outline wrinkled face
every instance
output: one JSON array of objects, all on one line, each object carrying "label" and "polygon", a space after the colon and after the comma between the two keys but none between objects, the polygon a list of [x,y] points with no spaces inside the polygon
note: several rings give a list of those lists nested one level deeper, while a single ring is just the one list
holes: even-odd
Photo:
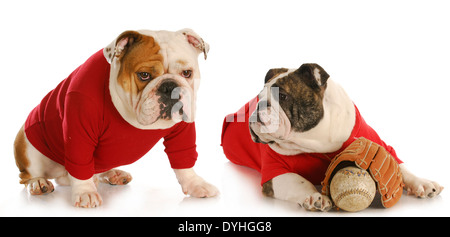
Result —
[{"label": "wrinkled face", "polygon": [[197,58],[202,51],[206,54],[208,47],[199,36],[189,29],[176,32],[160,31],[127,31],[123,33],[110,45],[104,49],[105,57],[111,62],[110,89],[113,102],[124,119],[138,128],[167,128],[180,121],[193,122],[195,117],[195,109],[196,91],[199,85],[200,75]]},{"label": "wrinkled face", "polygon": [[298,70],[281,68],[269,70],[266,76],[264,89],[259,95],[259,100],[257,108],[251,117],[249,125],[253,140],[256,142],[267,144],[279,144],[288,143],[292,136],[296,133],[303,133],[315,127],[321,120],[324,114],[323,101],[324,92],[326,88],[326,82],[329,76],[318,64],[303,64]]}]

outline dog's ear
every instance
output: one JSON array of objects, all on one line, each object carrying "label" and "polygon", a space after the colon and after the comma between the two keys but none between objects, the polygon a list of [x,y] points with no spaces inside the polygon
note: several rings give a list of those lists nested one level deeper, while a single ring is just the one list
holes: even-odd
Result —
[{"label": "dog's ear", "polygon": [[270,69],[267,73],[265,77],[265,81],[264,82],[265,84],[269,82],[272,79],[279,75],[279,74],[287,72],[289,70],[286,68],[277,68],[273,69]]},{"label": "dog's ear", "polygon": [[205,60],[207,59],[207,54],[209,51],[209,44],[208,44],[196,33],[193,30],[189,29],[186,28],[179,31],[180,32],[186,37],[186,39],[190,45],[197,49],[198,52],[201,53],[203,52]]},{"label": "dog's ear", "polygon": [[302,81],[311,88],[313,89],[317,89],[322,90],[320,89],[326,88],[326,84],[329,77],[328,73],[320,66],[317,64],[311,63],[307,63],[309,64],[304,64],[300,66],[301,67],[294,72],[299,76],[299,77],[301,81]]},{"label": "dog's ear", "polygon": [[106,47],[105,47],[103,51],[105,57],[109,63],[111,63],[114,57],[121,58],[132,45],[141,40],[142,36],[139,32],[135,31],[126,31],[122,33],[117,37],[117,38]]}]

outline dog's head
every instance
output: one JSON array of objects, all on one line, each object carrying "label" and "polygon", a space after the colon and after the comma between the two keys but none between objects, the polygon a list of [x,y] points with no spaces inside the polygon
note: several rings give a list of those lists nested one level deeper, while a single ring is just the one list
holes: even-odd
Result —
[{"label": "dog's head", "polygon": [[253,140],[260,143],[269,144],[273,146],[280,146],[287,149],[291,146],[296,135],[307,132],[319,124],[324,115],[324,111],[323,100],[329,76],[325,70],[320,66],[316,64],[303,64],[299,69],[291,69],[281,68],[269,70],[265,78],[265,87],[259,95],[259,101],[256,111],[251,115],[249,125]]},{"label": "dog's head", "polygon": [[205,59],[210,46],[204,42],[202,38],[189,28],[174,32],[166,31],[154,31],[144,30],[123,32],[110,44],[104,48],[104,55],[111,65],[110,82],[110,90],[113,102],[124,119],[134,126],[141,128],[168,128],[180,121],[193,122],[195,118],[196,104],[196,93],[199,85],[200,75],[198,60],[198,55],[204,52]]}]

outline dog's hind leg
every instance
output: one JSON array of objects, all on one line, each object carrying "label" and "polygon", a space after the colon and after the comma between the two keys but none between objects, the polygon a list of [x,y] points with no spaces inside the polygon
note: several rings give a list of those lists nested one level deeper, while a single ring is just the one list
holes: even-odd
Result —
[{"label": "dog's hind leg", "polygon": [[50,193],[54,191],[54,186],[48,179],[59,177],[64,175],[66,172],[63,166],[51,160],[42,154],[35,148],[31,144],[26,137],[23,126],[17,134],[14,144],[14,152],[16,164],[19,169],[20,173],[19,175],[21,184],[24,184],[32,195],[40,195]]}]

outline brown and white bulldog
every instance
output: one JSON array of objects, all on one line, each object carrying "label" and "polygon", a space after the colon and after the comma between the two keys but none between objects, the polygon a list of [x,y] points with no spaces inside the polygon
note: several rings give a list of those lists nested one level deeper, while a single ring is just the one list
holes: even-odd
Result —
[{"label": "brown and white bulldog", "polygon": [[198,60],[198,55],[203,52],[205,60],[209,47],[200,36],[190,29],[184,29],[176,32],[143,30],[122,32],[110,45],[95,54],[50,92],[30,114],[17,136],[14,144],[16,163],[20,171],[21,183],[26,185],[31,194],[38,195],[53,192],[54,186],[48,179],[54,179],[59,185],[72,185],[72,204],[79,207],[95,207],[102,204],[102,199],[97,190],[98,182],[122,185],[131,181],[131,174],[113,168],[132,163],[143,156],[162,138],[172,167],[184,193],[197,197],[210,197],[218,194],[217,188],[206,182],[194,172],[192,168],[196,160],[195,129],[196,93],[199,85],[200,75]]}]

